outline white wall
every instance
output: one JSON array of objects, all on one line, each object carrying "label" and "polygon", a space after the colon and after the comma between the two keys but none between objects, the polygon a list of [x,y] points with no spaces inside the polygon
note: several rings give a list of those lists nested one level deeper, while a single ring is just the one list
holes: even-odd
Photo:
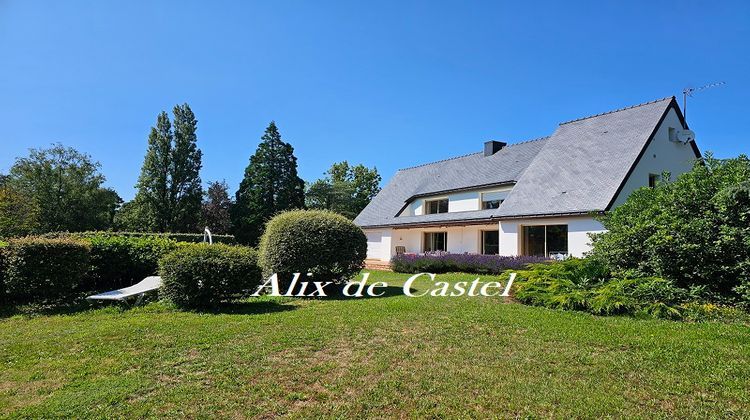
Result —
[{"label": "white wall", "polygon": [[466,192],[457,193],[449,195],[449,204],[448,211],[451,212],[470,211],[479,209],[479,196],[478,192],[474,191]]},{"label": "white wall", "polygon": [[414,229],[394,229],[392,239],[393,254],[395,251],[395,246],[404,246],[407,253],[422,253],[422,240],[424,232],[447,232],[447,251],[453,253],[477,253],[481,252],[481,239],[480,232],[483,230],[497,230],[499,225],[494,224],[490,225],[481,225],[461,227],[426,228]]},{"label": "white wall", "polygon": [[644,186],[648,186],[649,174],[660,174],[665,171],[670,172],[672,181],[679,175],[690,170],[696,157],[690,144],[685,144],[669,141],[669,127],[681,130],[682,126],[675,110],[671,108],[667,115],[631,175],[626,181],[625,185],[616,199],[613,207],[620,206],[634,190]]},{"label": "white wall", "polygon": [[584,216],[580,217],[565,217],[549,218],[527,219],[517,219],[500,222],[500,255],[520,255],[521,249],[521,226],[543,225],[564,224],[568,225],[568,251],[570,255],[577,257],[581,257],[591,249],[589,233],[599,233],[604,231],[604,227],[600,223],[589,216]]},{"label": "white wall", "polygon": [[391,256],[391,247],[392,229],[370,230],[365,229],[364,231],[367,238],[367,258],[386,261],[389,261]]}]

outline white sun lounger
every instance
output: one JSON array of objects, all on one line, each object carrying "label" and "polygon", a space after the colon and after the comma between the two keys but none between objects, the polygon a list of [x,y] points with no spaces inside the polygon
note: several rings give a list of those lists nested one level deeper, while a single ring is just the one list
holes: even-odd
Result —
[{"label": "white sun lounger", "polygon": [[150,291],[156,290],[160,288],[162,283],[161,277],[157,276],[151,276],[132,286],[95,295],[89,296],[85,299],[90,300],[99,300],[122,301],[126,301],[129,297],[138,296],[136,303],[136,305],[140,302],[144,294]]}]

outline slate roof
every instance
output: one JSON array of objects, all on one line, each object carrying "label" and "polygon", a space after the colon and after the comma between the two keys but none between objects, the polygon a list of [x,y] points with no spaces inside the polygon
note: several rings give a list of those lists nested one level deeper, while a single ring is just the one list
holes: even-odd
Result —
[{"label": "slate roof", "polygon": [[[673,96],[655,101],[562,123],[550,137],[506,146],[491,157],[478,153],[400,170],[353,222],[363,227],[388,226],[499,219],[517,217],[584,213],[607,210],[654,131],[670,106],[677,106]],[[417,216],[395,216],[415,197],[516,181],[515,186],[498,209],[448,213]]]}]

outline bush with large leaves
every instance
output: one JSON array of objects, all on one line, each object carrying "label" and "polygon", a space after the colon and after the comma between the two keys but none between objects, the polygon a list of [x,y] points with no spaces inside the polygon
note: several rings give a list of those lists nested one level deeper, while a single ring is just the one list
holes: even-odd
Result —
[{"label": "bush with large leaves", "polygon": [[750,160],[744,155],[734,159],[720,160],[708,156],[688,173],[683,174],[672,182],[661,183],[654,188],[643,188],[634,192],[625,203],[601,218],[608,232],[594,236],[593,256],[606,264],[614,271],[629,272],[639,276],[659,276],[673,281],[679,286],[685,288],[703,287],[717,296],[737,298],[739,293],[734,289],[750,281]]},{"label": "bush with large leaves", "polygon": [[345,217],[328,211],[310,210],[297,210],[279,214],[268,222],[259,247],[259,260],[265,276],[277,273],[281,282],[287,282],[293,273],[312,273],[314,280],[344,283],[362,269],[367,250],[367,240],[362,230]]}]

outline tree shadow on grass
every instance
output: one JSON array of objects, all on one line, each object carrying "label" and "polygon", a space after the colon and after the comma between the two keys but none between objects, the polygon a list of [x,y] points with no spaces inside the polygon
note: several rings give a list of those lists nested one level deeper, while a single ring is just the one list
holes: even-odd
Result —
[{"label": "tree shadow on grass", "polygon": [[[325,288],[326,296],[324,297],[320,297],[320,299],[336,300],[371,299],[386,298],[400,296],[405,296],[403,289],[403,287],[393,286],[383,286],[374,288],[372,292],[381,296],[372,296],[367,293],[370,284],[367,284],[362,291],[362,296],[347,296],[343,294],[343,285],[331,285]],[[358,291],[358,285],[350,287],[349,292],[350,294]],[[418,291],[413,288],[410,288],[410,293],[414,293]]]},{"label": "tree shadow on grass", "polygon": [[297,309],[296,305],[270,300],[243,300],[239,301],[232,301],[223,303],[215,306],[204,308],[197,310],[203,313],[217,314],[246,315],[254,315],[290,311]]},{"label": "tree shadow on grass", "polygon": [[[91,311],[108,310],[114,313],[125,313],[132,312],[149,313],[168,312],[173,311],[218,314],[253,315],[288,311],[296,309],[295,305],[290,304],[292,300],[284,301],[264,298],[254,299],[233,300],[210,306],[191,309],[179,308],[168,302],[159,299],[158,294],[153,293],[146,296],[136,304],[136,299],[132,299],[126,302],[118,301],[87,301],[84,296],[72,298],[68,301],[64,301],[41,303],[0,303],[0,319],[16,316],[36,317],[40,316],[73,315]],[[156,306],[150,305],[156,302]]]}]

